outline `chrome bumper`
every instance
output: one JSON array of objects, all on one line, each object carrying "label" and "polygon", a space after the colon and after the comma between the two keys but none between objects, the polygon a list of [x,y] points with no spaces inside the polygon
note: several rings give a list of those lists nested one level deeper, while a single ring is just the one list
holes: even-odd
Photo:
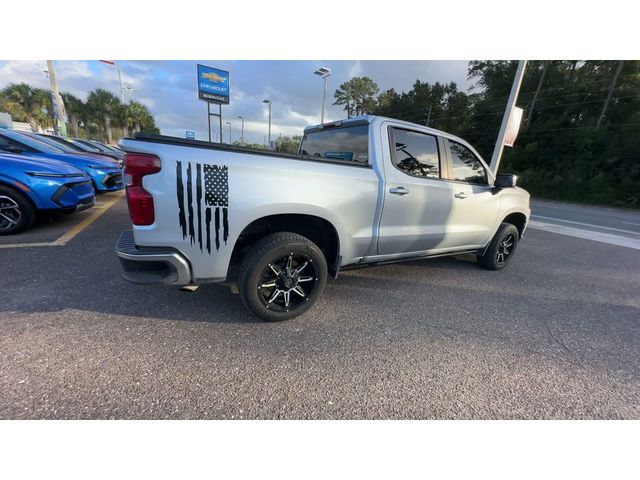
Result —
[{"label": "chrome bumper", "polygon": [[122,233],[115,249],[124,270],[123,277],[130,282],[138,284],[148,284],[175,285],[180,286],[192,284],[190,263],[178,252],[171,249],[154,247],[140,248],[135,245],[133,231],[129,230]]}]

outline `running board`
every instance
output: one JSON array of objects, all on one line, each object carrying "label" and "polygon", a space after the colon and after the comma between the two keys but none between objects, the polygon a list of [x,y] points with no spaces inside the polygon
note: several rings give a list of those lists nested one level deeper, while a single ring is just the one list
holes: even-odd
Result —
[{"label": "running board", "polygon": [[460,251],[436,254],[428,255],[420,255],[408,257],[403,257],[398,259],[374,261],[367,262],[366,257],[363,257],[362,261],[356,264],[347,265],[342,267],[341,270],[349,270],[375,266],[399,263],[418,260],[424,260],[441,257],[454,256],[469,254],[474,254],[478,252],[477,248],[472,250]]}]

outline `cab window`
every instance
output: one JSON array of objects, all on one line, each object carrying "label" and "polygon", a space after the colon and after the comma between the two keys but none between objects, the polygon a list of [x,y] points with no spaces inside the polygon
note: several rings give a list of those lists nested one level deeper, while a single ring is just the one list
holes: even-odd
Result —
[{"label": "cab window", "polygon": [[436,136],[418,132],[396,128],[393,128],[392,137],[394,146],[392,153],[393,164],[400,170],[409,175],[420,177],[433,178],[440,178],[440,161]]},{"label": "cab window", "polygon": [[465,146],[456,142],[449,140],[449,146],[451,154],[451,167],[452,165],[451,180],[477,184],[487,184],[487,173],[485,168],[481,162],[471,150]]},{"label": "cab window", "polygon": [[301,154],[320,159],[340,160],[363,164],[367,164],[369,159],[368,150],[368,139],[369,125],[358,125],[338,128],[333,128],[315,131],[305,134],[302,140],[299,152]]}]

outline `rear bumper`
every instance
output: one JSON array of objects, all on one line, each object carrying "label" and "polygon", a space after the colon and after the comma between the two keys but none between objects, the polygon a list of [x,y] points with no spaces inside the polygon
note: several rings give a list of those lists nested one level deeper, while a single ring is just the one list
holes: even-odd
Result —
[{"label": "rear bumper", "polygon": [[177,251],[167,248],[150,247],[146,248],[140,248],[135,245],[133,231],[129,230],[122,233],[116,247],[116,252],[124,270],[123,277],[130,282],[138,284],[173,285],[180,286],[192,284],[191,268],[186,258]]}]

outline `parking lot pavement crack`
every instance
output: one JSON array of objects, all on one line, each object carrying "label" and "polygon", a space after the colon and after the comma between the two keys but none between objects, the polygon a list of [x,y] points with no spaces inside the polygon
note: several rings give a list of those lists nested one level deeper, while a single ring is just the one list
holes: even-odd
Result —
[{"label": "parking lot pavement crack", "polygon": [[560,338],[553,333],[546,319],[544,317],[542,320],[551,339],[564,350],[567,354],[569,358],[568,357],[568,362],[581,368],[584,368],[584,365],[580,362],[572,351],[564,344]]}]

